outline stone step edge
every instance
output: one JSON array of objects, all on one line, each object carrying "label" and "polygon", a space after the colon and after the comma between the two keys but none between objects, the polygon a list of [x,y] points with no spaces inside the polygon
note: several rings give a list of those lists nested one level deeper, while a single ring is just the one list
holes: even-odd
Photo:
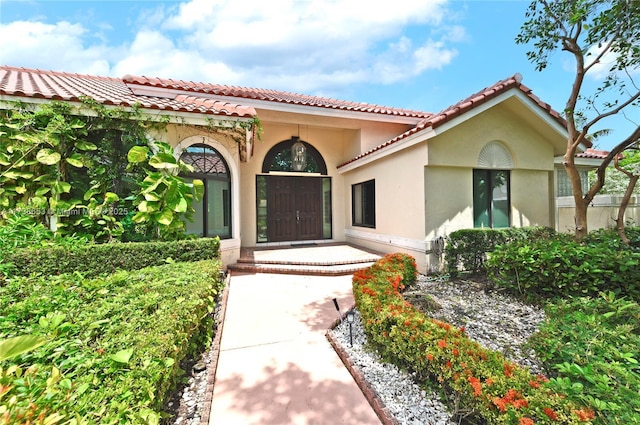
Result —
[{"label": "stone step edge", "polygon": [[353,274],[357,271],[368,268],[373,262],[368,263],[362,263],[356,266],[348,267],[344,265],[331,267],[331,266],[320,267],[312,266],[296,266],[277,264],[250,264],[246,263],[229,265],[227,269],[238,272],[261,273],[286,274],[313,275],[319,275],[324,276],[331,275],[336,276]]},{"label": "stone step edge", "polygon": [[249,258],[242,258],[242,257],[237,260],[237,264],[250,264],[273,265],[302,266],[344,266],[349,265],[372,264],[379,259],[379,257],[375,258],[361,259],[337,261],[303,261],[269,260],[257,260]]}]

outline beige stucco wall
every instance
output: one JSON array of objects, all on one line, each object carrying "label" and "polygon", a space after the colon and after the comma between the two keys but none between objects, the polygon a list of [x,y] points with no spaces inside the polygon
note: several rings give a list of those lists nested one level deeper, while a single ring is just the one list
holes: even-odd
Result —
[{"label": "beige stucco wall", "polygon": [[429,141],[429,152],[428,161],[429,165],[440,165],[477,168],[479,152],[488,142],[497,141],[502,143],[513,159],[515,169],[527,169],[553,171],[554,148],[551,141],[546,139],[532,127],[523,124],[508,108],[498,105],[445,131]]},{"label": "beige stucco wall", "polygon": [[[423,171],[426,159],[426,145],[422,144],[403,150],[363,167],[344,173],[344,191],[346,198],[342,213],[347,219],[345,234],[348,242],[363,246],[383,253],[404,252],[415,256],[421,270],[424,268],[424,178]],[[375,179],[376,207],[376,227],[372,228],[353,226],[351,220],[352,208],[351,189],[352,185]]]},{"label": "beige stucco wall", "polygon": [[[548,140],[533,128],[525,124],[506,107],[499,105],[445,131],[428,141],[428,164],[424,169],[425,189],[425,238],[429,252],[433,241],[446,236],[455,230],[473,228],[473,169],[478,168],[478,159],[483,147],[492,142],[498,142],[509,154],[513,162],[510,174],[511,225],[516,227],[536,225],[553,226],[555,221],[553,194],[553,174],[554,142]],[[427,252],[427,270],[438,270],[439,265],[433,253]]]}]

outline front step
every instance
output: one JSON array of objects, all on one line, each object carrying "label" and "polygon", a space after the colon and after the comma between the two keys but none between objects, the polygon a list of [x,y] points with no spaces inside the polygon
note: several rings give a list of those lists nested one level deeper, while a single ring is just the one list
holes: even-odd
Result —
[{"label": "front step", "polygon": [[342,243],[329,243],[325,244],[307,244],[303,246],[289,246],[266,248],[241,248],[241,255],[236,264],[227,266],[230,271],[246,273],[264,273],[332,276],[349,275],[369,267],[376,261],[381,258],[381,255],[361,248]]},{"label": "front step", "polygon": [[320,276],[340,276],[352,274],[359,270],[366,269],[375,263],[371,262],[364,262],[344,264],[295,264],[269,263],[256,263],[249,261],[239,261],[235,264],[229,265],[228,270],[238,273],[261,273],[284,274],[309,275]]}]

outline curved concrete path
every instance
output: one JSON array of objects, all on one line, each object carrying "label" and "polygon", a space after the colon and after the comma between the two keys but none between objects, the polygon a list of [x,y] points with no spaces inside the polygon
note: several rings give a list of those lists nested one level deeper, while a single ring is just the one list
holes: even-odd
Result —
[{"label": "curved concrete path", "polygon": [[325,337],[326,331],[339,317],[331,299],[336,298],[343,312],[353,305],[350,275],[329,277],[270,274],[232,274],[230,283],[209,421],[209,425],[332,425],[339,424],[380,425],[381,423],[359,388]]}]

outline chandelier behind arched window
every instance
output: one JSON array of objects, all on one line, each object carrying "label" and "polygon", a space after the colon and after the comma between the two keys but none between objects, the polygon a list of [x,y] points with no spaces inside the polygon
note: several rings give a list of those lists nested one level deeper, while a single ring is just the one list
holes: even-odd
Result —
[{"label": "chandelier behind arched window", "polygon": [[187,164],[192,166],[194,169],[193,174],[214,174],[220,176],[225,176],[229,174],[226,163],[216,150],[204,144],[197,144],[187,147],[183,152],[180,159]]}]

